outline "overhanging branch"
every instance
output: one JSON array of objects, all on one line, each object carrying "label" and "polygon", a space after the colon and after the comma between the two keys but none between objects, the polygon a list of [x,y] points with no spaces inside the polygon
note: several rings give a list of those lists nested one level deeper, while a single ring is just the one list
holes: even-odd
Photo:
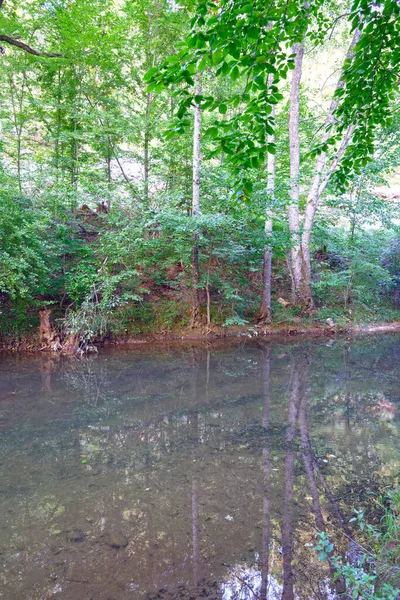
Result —
[{"label": "overhanging branch", "polygon": [[[1,42],[5,42],[35,56],[54,57],[60,57],[63,55],[59,53],[51,53],[38,51],[27,44],[13,37],[2,34],[0,34],[0,52],[4,54],[4,50],[1,45]],[[0,9],[2,4],[4,0],[0,0]]]}]

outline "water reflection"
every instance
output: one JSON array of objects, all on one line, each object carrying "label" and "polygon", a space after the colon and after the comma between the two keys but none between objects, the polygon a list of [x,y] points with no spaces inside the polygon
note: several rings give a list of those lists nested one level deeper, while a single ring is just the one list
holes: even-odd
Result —
[{"label": "water reflection", "polygon": [[0,577],[0,597],[9,600],[162,598],[167,599],[212,598],[216,600],[332,598],[343,591],[340,581],[330,586],[330,566],[319,563],[313,549],[316,529],[334,533],[339,551],[347,551],[348,520],[354,507],[368,504],[369,492],[375,492],[399,471],[399,379],[400,337],[382,336],[349,342],[303,342],[290,345],[242,344],[104,351],[98,356],[76,361],[45,357],[5,357],[1,360],[0,403],[0,553],[4,568]]}]

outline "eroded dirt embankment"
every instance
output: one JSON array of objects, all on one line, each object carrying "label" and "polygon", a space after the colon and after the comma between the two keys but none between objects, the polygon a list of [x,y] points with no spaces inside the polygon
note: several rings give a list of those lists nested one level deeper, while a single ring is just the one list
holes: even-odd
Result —
[{"label": "eroded dirt embankment", "polygon": [[[150,344],[179,341],[206,341],[230,339],[234,338],[289,339],[295,337],[333,337],[343,335],[355,335],[392,332],[400,332],[400,321],[381,324],[350,324],[345,327],[301,324],[297,325],[284,323],[263,327],[259,326],[199,328],[195,330],[188,328],[180,329],[156,334],[128,336],[118,336],[92,341],[92,347],[98,347],[114,345],[131,345]],[[43,346],[38,335],[22,335],[16,338],[10,336],[4,337],[0,336],[0,352],[57,352],[50,347]]]}]

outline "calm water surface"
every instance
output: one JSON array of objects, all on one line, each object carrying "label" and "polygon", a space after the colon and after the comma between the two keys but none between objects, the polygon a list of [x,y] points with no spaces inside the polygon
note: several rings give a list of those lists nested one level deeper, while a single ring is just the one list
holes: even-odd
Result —
[{"label": "calm water surface", "polygon": [[348,525],[354,507],[371,506],[371,495],[386,487],[400,471],[400,335],[383,335],[355,340],[305,341],[288,344],[239,343],[202,346],[165,346],[100,351],[98,355],[79,360],[45,355],[0,357],[0,600],[59,600],[198,599],[231,600],[262,599],[304,600],[334,597],[335,590],[329,591],[329,569],[318,561],[313,548],[316,530],[326,530],[334,535],[338,549],[346,553]]}]

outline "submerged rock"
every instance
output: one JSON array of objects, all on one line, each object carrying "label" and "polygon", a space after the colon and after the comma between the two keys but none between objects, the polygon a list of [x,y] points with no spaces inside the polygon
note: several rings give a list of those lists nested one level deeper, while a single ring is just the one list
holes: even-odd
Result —
[{"label": "submerged rock", "polygon": [[111,547],[116,548],[123,548],[127,546],[128,544],[128,539],[122,534],[118,532],[110,532],[106,534],[105,533],[104,539],[105,543]]},{"label": "submerged rock", "polygon": [[67,530],[66,533],[66,538],[68,542],[81,542],[85,538],[85,534],[84,533],[81,529],[75,528],[76,529]]},{"label": "submerged rock", "polygon": [[67,575],[67,579],[71,582],[78,583],[89,583],[90,579],[87,573],[82,565],[78,563],[71,566],[71,567],[68,571]]}]

